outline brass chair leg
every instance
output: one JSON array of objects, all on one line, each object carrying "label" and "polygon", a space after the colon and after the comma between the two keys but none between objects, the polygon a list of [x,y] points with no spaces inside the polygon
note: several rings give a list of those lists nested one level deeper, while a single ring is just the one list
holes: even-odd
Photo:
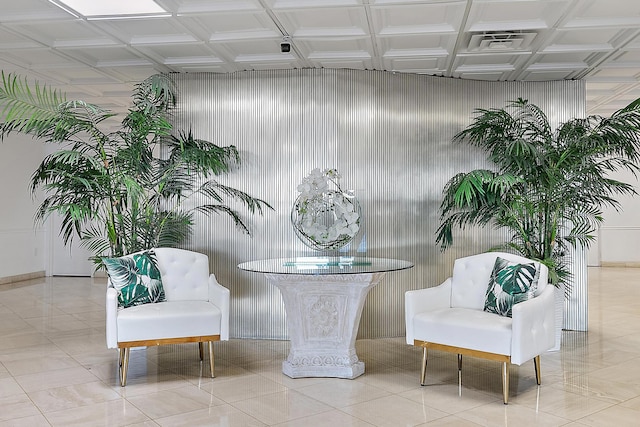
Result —
[{"label": "brass chair leg", "polygon": [[211,374],[211,378],[215,378],[214,363],[214,348],[213,341],[209,341],[208,343],[209,349],[210,368]]},{"label": "brass chair leg", "polygon": [[539,385],[541,384],[541,380],[540,361],[540,355],[534,357],[534,365],[536,377],[537,384]]},{"label": "brass chair leg", "polygon": [[205,360],[204,359],[204,343],[202,342],[198,342],[199,350],[199,356],[201,361]]},{"label": "brass chair leg", "polygon": [[508,404],[509,386],[509,362],[503,362],[502,372],[502,376],[503,398],[503,402],[505,405]]},{"label": "brass chair leg", "polygon": [[119,367],[120,381],[121,387],[126,387],[127,376],[129,357],[130,348],[119,348]]},{"label": "brass chair leg", "polygon": [[421,377],[421,386],[427,385],[426,384],[426,378],[427,358],[427,347],[423,347],[423,356],[422,360]]}]

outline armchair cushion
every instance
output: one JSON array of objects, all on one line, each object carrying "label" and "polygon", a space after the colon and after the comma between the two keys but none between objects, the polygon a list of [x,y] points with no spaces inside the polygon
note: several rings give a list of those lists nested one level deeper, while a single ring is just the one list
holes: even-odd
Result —
[{"label": "armchair cushion", "polygon": [[512,319],[508,317],[497,316],[494,314],[479,310],[471,310],[463,308],[446,308],[433,311],[422,312],[414,317],[413,326],[416,331],[415,339],[422,341],[437,343],[444,343],[449,346],[472,349],[478,351],[500,354],[511,354]]},{"label": "armchair cushion", "polygon": [[512,309],[513,305],[527,300],[534,297],[536,289],[539,272],[534,263],[522,263],[512,262],[500,257],[496,257],[494,267],[490,277],[485,299],[484,307],[484,311],[508,317],[512,317]]},{"label": "armchair cushion", "polygon": [[124,308],[145,304],[165,301],[165,295],[160,272],[158,268],[155,253],[152,251],[141,252],[117,258],[103,258],[102,260],[107,270],[112,286],[117,290],[118,296],[118,306]]},{"label": "armchair cushion", "polygon": [[118,339],[123,342],[190,337],[220,335],[221,315],[220,309],[208,301],[173,301],[154,304],[149,304],[132,307],[126,310],[122,310],[117,317],[117,326],[119,333]]}]

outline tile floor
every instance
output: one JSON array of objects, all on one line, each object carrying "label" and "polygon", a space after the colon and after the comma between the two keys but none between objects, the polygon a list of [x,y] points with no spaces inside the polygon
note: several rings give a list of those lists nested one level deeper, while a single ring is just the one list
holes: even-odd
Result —
[{"label": "tile floor", "polygon": [[216,379],[206,378],[207,363],[199,363],[196,344],[132,351],[127,388],[121,388],[117,382],[117,351],[106,349],[104,334],[104,280],[83,278],[50,278],[0,286],[0,426],[331,426],[640,426],[640,269],[593,268],[589,270],[590,332],[564,332],[562,350],[541,355],[543,386],[536,386],[532,362],[511,369],[510,405],[501,404],[500,364],[465,357],[462,384],[458,385],[456,356],[432,351],[428,370],[429,386],[419,387],[420,350],[404,344],[403,338],[359,340],[356,348],[367,369],[364,375],[354,380],[312,378],[292,380],[281,373],[281,363],[288,351],[288,342],[260,340],[233,340],[216,344]]}]

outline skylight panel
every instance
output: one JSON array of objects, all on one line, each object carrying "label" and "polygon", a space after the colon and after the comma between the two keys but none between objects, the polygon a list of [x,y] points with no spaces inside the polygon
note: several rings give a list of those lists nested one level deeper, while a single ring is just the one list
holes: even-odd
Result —
[{"label": "skylight panel", "polygon": [[74,11],[85,17],[97,19],[101,18],[108,19],[157,16],[167,16],[169,14],[153,0],[108,0],[104,1],[88,0],[57,0],[51,2],[58,5],[69,12]]}]

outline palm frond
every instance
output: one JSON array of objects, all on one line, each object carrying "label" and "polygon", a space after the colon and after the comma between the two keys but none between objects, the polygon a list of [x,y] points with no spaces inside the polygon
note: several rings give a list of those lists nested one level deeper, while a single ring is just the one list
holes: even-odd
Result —
[{"label": "palm frond", "polygon": [[636,175],[640,170],[640,99],[606,118],[596,116],[572,119],[552,130],[545,114],[540,108],[526,100],[518,99],[502,109],[488,109],[476,110],[472,123],[453,138],[454,142],[465,142],[486,150],[488,159],[495,163],[497,171],[477,170],[455,175],[445,184],[440,210],[440,225],[436,231],[436,242],[443,250],[452,245],[454,228],[491,225],[510,231],[510,239],[501,247],[514,251],[530,258],[543,260],[550,268],[550,280],[555,283],[563,282],[570,286],[566,260],[569,248],[581,245],[587,248],[594,240],[593,233],[602,221],[602,207],[620,208],[619,195],[633,196],[637,194],[636,186],[610,178],[614,172],[624,170]]},{"label": "palm frond", "polygon": [[208,204],[197,206],[194,210],[209,216],[212,214],[225,214],[231,218],[236,228],[245,234],[250,235],[250,231],[246,223],[242,219],[239,213],[233,209],[226,205],[221,205]]},{"label": "palm frond", "polygon": [[224,185],[214,180],[209,180],[201,185],[197,192],[202,193],[215,200],[221,202],[227,198],[231,198],[240,202],[252,213],[256,212],[263,216],[265,208],[273,210],[273,207],[264,200],[251,196],[247,193],[229,186]]},{"label": "palm frond", "polygon": [[64,94],[59,91],[48,86],[41,86],[36,82],[32,91],[26,79],[12,73],[6,74],[2,70],[2,85],[0,89],[0,102],[3,106],[2,113],[3,121],[0,127],[0,140],[13,131],[33,135],[39,137],[55,127],[60,118],[60,105],[66,101]]}]

